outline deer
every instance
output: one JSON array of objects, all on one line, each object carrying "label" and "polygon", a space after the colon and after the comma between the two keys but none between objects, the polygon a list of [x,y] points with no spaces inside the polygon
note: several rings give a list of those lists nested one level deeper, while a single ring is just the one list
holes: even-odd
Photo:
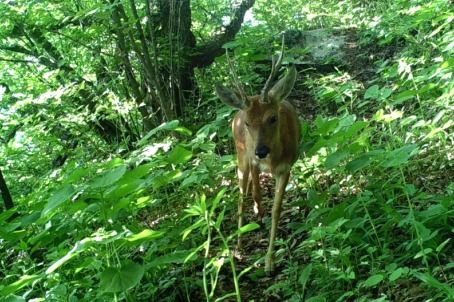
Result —
[{"label": "deer", "polygon": [[[293,105],[285,100],[293,88],[297,74],[295,67],[287,68],[287,74],[271,86],[273,81],[281,66],[283,54],[283,46],[279,58],[273,56],[270,74],[260,94],[252,96],[246,96],[240,84],[235,89],[231,89],[219,84],[215,85],[216,94],[222,102],[239,110],[234,117],[231,125],[237,157],[237,173],[241,198],[238,205],[238,229],[243,226],[244,219],[243,215],[245,199],[248,193],[249,185],[252,184],[252,197],[254,204],[254,210],[257,214],[259,221],[263,220],[264,210],[261,203],[262,199],[259,177],[261,172],[270,173],[276,180],[274,199],[272,210],[272,219],[267,252],[265,256],[265,273],[272,276],[275,272],[275,243],[285,190],[288,183],[291,169],[298,157],[300,130],[299,118]],[[238,235],[237,247],[241,249],[241,240]]]}]

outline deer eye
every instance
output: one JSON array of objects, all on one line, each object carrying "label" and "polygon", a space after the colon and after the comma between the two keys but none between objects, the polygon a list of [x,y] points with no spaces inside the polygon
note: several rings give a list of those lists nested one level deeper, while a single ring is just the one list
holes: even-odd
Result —
[{"label": "deer eye", "polygon": [[269,123],[272,124],[276,123],[277,121],[277,116],[273,116],[269,119]]},{"label": "deer eye", "polygon": [[247,127],[251,126],[250,125],[249,123],[245,121],[246,128]]}]

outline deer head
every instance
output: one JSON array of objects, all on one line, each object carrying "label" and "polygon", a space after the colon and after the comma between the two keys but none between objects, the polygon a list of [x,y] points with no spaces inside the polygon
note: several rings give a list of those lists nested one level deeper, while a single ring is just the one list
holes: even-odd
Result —
[{"label": "deer head", "polygon": [[242,96],[242,93],[225,87],[221,85],[216,85],[216,92],[220,99],[226,104],[239,109],[244,112],[243,118],[239,121],[246,130],[248,137],[248,141],[253,143],[254,153],[258,159],[263,159],[267,157],[273,149],[279,149],[280,139],[280,130],[279,123],[281,118],[280,113],[280,104],[290,93],[294,85],[297,73],[294,67],[290,68],[287,74],[275,84],[271,88],[271,83],[279,68],[281,59],[278,59],[277,63],[273,63],[272,71],[260,95],[250,96]]}]

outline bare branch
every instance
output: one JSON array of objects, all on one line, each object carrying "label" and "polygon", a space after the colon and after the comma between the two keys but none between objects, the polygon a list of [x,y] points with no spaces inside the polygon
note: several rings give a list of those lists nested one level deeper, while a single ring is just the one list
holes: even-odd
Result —
[{"label": "bare branch", "polygon": [[240,94],[242,100],[246,107],[247,107],[250,105],[246,95],[244,91],[243,87],[240,82],[239,79],[238,75],[237,75],[233,60],[230,57],[228,53],[228,50],[226,50],[226,56],[229,67],[235,87],[238,91]]}]

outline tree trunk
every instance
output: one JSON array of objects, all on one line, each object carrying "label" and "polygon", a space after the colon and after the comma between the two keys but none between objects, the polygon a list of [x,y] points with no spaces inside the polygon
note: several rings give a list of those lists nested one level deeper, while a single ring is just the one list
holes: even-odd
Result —
[{"label": "tree trunk", "polygon": [[232,40],[241,27],[245,12],[254,5],[255,0],[244,0],[238,5],[234,11],[231,23],[224,27],[219,35],[216,36],[211,40],[203,44],[197,45],[195,36],[191,29],[192,22],[190,0],[159,0],[160,18],[160,25],[162,29],[159,33],[161,37],[168,37],[169,45],[171,56],[171,66],[167,81],[173,84],[173,88],[170,98],[174,106],[176,118],[184,116],[185,110],[185,106],[193,97],[197,90],[197,86],[194,79],[194,72],[195,68],[203,68],[211,65],[216,57],[224,54],[223,45],[227,42]]},{"label": "tree trunk", "polygon": [[2,173],[1,168],[0,171],[0,189],[1,195],[3,199],[4,203],[6,209],[10,209],[14,207],[14,205],[13,200],[7,185]]}]

